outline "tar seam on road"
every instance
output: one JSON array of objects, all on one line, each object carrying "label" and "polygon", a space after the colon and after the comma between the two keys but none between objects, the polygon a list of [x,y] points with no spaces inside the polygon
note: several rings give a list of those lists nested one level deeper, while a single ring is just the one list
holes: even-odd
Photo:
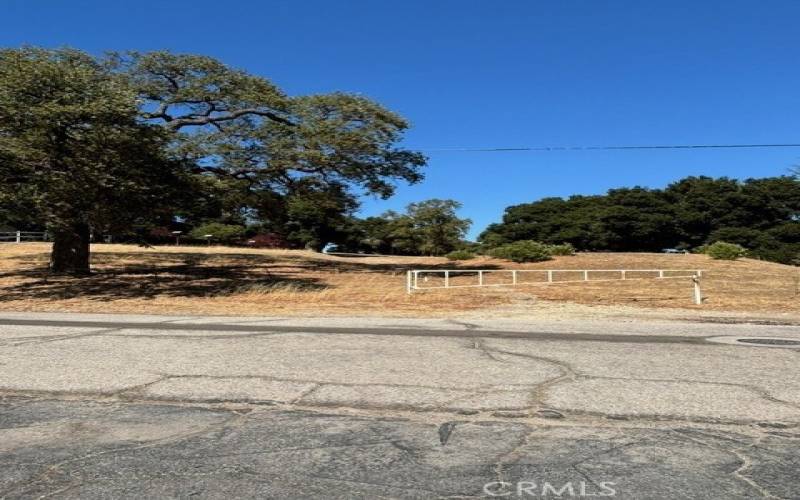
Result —
[{"label": "tar seam on road", "polygon": [[[597,334],[524,331],[478,330],[450,330],[430,329],[424,330],[400,328],[367,328],[267,325],[263,326],[228,324],[192,324],[95,321],[0,319],[0,326],[82,327],[87,328],[108,328],[132,330],[158,330],[224,332],[239,332],[241,337],[264,335],[297,333],[403,336],[481,338],[521,339],[551,341],[575,341],[633,343],[665,343],[705,345],[710,347],[722,345],[707,343],[704,337],[656,335]],[[180,338],[215,338],[210,335],[181,335]],[[147,337],[155,338],[169,338],[171,336],[154,334]]]}]

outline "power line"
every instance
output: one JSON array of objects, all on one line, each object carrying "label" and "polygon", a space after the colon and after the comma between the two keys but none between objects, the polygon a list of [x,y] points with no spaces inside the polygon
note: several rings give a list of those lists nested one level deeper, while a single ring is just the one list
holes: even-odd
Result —
[{"label": "power line", "polygon": [[520,152],[530,151],[534,152],[543,151],[587,151],[610,150],[653,150],[676,149],[715,149],[770,148],[793,148],[800,147],[800,143],[784,143],[782,144],[710,144],[688,145],[627,145],[605,146],[585,146],[543,147],[512,147],[490,148],[422,148],[421,151],[426,152]]}]

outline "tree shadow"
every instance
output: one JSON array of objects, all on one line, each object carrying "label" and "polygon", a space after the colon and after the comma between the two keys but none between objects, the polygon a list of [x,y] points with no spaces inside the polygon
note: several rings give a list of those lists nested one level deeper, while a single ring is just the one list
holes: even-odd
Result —
[{"label": "tree shadow", "polygon": [[304,255],[271,255],[244,253],[144,252],[110,252],[96,251],[91,254],[93,273],[85,277],[74,277],[52,274],[47,270],[48,254],[40,253],[5,258],[24,264],[23,269],[0,273],[0,278],[13,283],[0,288],[0,302],[32,299],[61,300],[81,298],[98,301],[111,301],[121,299],[152,299],[158,297],[219,297],[252,290],[288,289],[296,291],[314,291],[330,288],[319,275],[331,273],[372,273],[397,275],[416,268],[473,270],[482,269],[496,269],[500,266],[473,266],[449,262],[441,264],[387,263],[372,263],[356,258],[352,261],[322,258]]},{"label": "tree shadow", "polygon": [[[85,278],[51,274],[44,268],[31,268],[2,273],[1,278],[16,282],[11,285],[0,288],[0,302],[31,299],[62,300],[80,298],[101,301],[110,301],[122,299],[152,299],[158,297],[214,297],[230,295],[251,289],[266,289],[284,287],[299,291],[312,291],[325,289],[329,286],[314,277],[297,276],[293,273],[277,272],[264,264],[266,259],[261,258],[259,263],[240,258],[221,260],[201,254],[168,254],[152,255],[130,254],[141,262],[128,264],[117,262],[119,254],[93,255],[93,273]],[[40,262],[34,255],[21,260]]]},{"label": "tree shadow", "polygon": [[93,252],[92,265],[121,260],[139,261],[147,264],[168,262],[179,260],[188,265],[207,265],[216,263],[222,265],[233,264],[247,266],[264,266],[273,269],[320,272],[348,272],[393,273],[422,268],[432,270],[455,269],[467,271],[501,269],[502,267],[495,264],[486,264],[478,265],[468,264],[463,261],[455,261],[436,264],[402,263],[386,263],[364,262],[362,257],[340,257],[336,260],[312,255],[292,254],[275,256],[262,254],[240,253],[221,253],[217,254],[207,253],[161,253],[145,254],[133,252]]}]

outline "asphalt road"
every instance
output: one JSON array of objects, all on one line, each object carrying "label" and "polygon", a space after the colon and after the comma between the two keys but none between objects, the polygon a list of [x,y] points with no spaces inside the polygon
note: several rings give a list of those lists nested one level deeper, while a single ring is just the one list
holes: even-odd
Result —
[{"label": "asphalt road", "polygon": [[0,317],[0,498],[233,498],[654,498],[800,498],[800,349],[709,342],[707,338],[740,335],[800,339],[800,327],[773,325],[729,325],[674,322],[560,322],[529,324],[392,319],[217,318],[3,313]]}]

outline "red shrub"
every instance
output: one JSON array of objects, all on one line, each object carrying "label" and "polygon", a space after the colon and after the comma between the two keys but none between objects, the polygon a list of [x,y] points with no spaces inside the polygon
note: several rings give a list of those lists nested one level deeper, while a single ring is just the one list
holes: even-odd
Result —
[{"label": "red shrub", "polygon": [[277,234],[273,233],[263,233],[252,236],[245,241],[247,246],[259,248],[288,248],[289,245],[284,238]]}]

